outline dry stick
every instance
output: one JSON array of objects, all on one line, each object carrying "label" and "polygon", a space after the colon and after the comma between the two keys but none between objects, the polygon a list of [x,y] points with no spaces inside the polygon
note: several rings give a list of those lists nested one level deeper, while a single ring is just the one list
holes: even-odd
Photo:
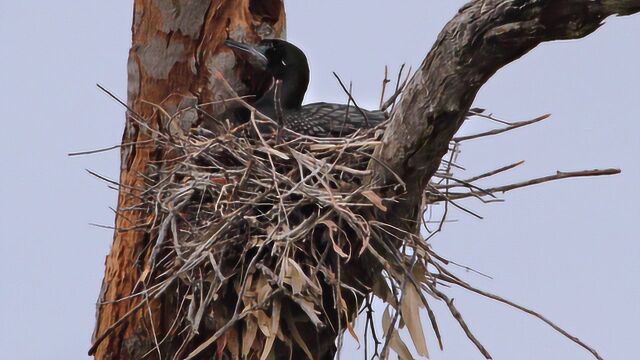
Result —
[{"label": "dry stick", "polygon": [[[444,211],[440,221],[437,229],[427,237],[424,241],[425,245],[433,237],[437,234],[441,232],[444,226],[448,213],[449,206],[449,201],[445,201],[444,206]],[[451,166],[454,157],[455,151],[451,151],[451,154],[447,163],[447,168],[445,169],[445,173],[451,173]],[[449,190],[446,186],[444,195],[448,198]],[[448,177],[444,179],[447,186],[450,179]],[[454,150],[458,148],[458,144],[454,142]],[[425,223],[425,229],[430,232]],[[423,217],[424,219],[424,212]]]},{"label": "dry stick", "polygon": [[[396,82],[396,86],[395,89],[396,93],[399,91],[400,87],[400,83],[402,76],[402,74],[406,64],[402,64],[399,70]],[[395,97],[391,103],[391,113],[394,110],[396,102],[396,98]]]},{"label": "dry stick", "polygon": [[[389,347],[391,339],[395,330],[395,326],[399,316],[400,316],[400,309],[398,308],[395,312],[393,317],[387,328],[383,333],[385,340],[382,348],[380,352],[382,355],[381,360],[387,360],[388,356],[386,355],[388,347]],[[394,298],[396,303],[399,307],[404,297],[405,293],[403,290],[399,299],[398,300],[397,293],[395,290],[395,285],[393,285],[394,291]],[[406,281],[406,276],[402,282],[402,286],[404,286]]]},{"label": "dry stick", "polygon": [[513,130],[518,128],[536,123],[544,120],[550,117],[550,114],[546,114],[531,120],[523,121],[514,123],[510,126],[501,129],[497,129],[485,132],[472,135],[456,137],[451,140],[455,142],[460,142],[479,138],[489,136],[496,135]]},{"label": "dry stick", "polygon": [[116,216],[120,216],[121,217],[129,223],[129,225],[135,226],[136,225],[134,221],[133,221],[124,214],[123,212],[127,210],[123,209],[120,211],[110,206],[108,207]]},{"label": "dry stick", "polygon": [[504,125],[511,126],[515,124],[512,122],[510,122],[494,117],[492,113],[488,115],[484,114],[480,111],[476,111],[475,109],[471,109],[468,113],[468,116],[475,116],[490,120]]},{"label": "dry stick", "polygon": [[408,81],[408,78],[403,81],[403,82],[387,100],[387,101],[382,104],[380,108],[381,111],[385,111],[390,107],[395,104],[395,103],[397,99],[402,93]]},{"label": "dry stick", "polygon": [[367,127],[369,127],[369,123],[368,118],[365,112],[360,108],[350,92],[346,87],[336,72],[333,72],[334,77],[335,76],[339,83],[342,88],[348,96],[349,98],[353,103],[356,108],[361,114],[364,117],[365,121]]},{"label": "dry stick", "polygon": [[[441,350],[443,347],[441,336],[435,315],[420,288],[419,282],[414,277],[411,271],[404,266],[403,262],[398,253],[393,251],[393,248],[388,245],[381,239],[375,238],[387,252],[394,257],[394,261],[401,267],[404,273],[403,284],[405,283],[407,279],[412,283],[420,297],[421,301],[425,307],[433,329]],[[409,236],[415,239],[415,235],[407,232],[404,232]],[[402,303],[395,299],[398,306]],[[420,241],[414,241],[414,244],[420,244]],[[414,248],[414,254],[412,257],[417,253]],[[413,267],[415,264],[412,264],[412,269]],[[404,291],[402,295],[404,297]]]},{"label": "dry stick", "polygon": [[283,112],[281,100],[282,86],[282,80],[276,80],[274,86],[274,101],[275,113],[276,119],[275,119],[279,126],[283,126]]},{"label": "dry stick", "polygon": [[435,288],[430,286],[430,289],[446,303],[450,312],[459,324],[465,333],[468,338],[477,348],[483,355],[487,359],[492,359],[492,357],[479,340],[475,336],[471,331],[465,321],[463,317],[457,309],[453,303],[453,300],[448,298],[446,295]]},{"label": "dry stick", "polygon": [[149,317],[149,323],[150,321],[152,335],[154,342],[154,349],[157,350],[158,355],[160,360],[162,360],[162,354],[158,340],[157,334],[155,328],[152,310],[151,309],[149,298],[147,293],[145,292],[144,298],[145,296],[144,302],[146,303]]},{"label": "dry stick", "polygon": [[[597,170],[599,169],[570,172],[561,172],[559,171],[554,175],[547,176],[508,185],[493,188],[485,189],[486,191],[491,193],[502,192],[502,193],[516,189],[530,186],[547,182],[570,178],[582,177],[605,176],[620,174],[621,170],[620,169],[610,168],[611,169]],[[470,193],[458,194],[453,194],[449,196],[449,200],[455,200],[467,198],[476,195],[480,195],[483,193],[475,192],[468,192]]]},{"label": "dry stick", "polygon": [[138,292],[133,293],[127,296],[124,296],[120,298],[114,300],[106,301],[99,301],[97,304],[99,305],[114,304],[133,299],[134,298],[138,297],[143,296],[145,291],[150,292],[154,291],[158,288],[162,286],[162,284],[156,284],[144,290],[142,290]]},{"label": "dry stick", "polygon": [[[121,184],[115,181],[103,176],[96,173],[88,169],[85,169],[85,171],[89,173],[91,175],[99,179],[118,187],[122,185]],[[128,188],[134,189],[136,189],[132,187],[130,187]]]},{"label": "dry stick", "polygon": [[397,98],[400,96],[408,82],[410,77],[412,68],[410,67],[408,72],[404,80],[400,83],[402,78],[402,74],[405,64],[402,64],[396,81],[396,85],[394,94],[382,105],[380,110],[386,111],[391,106],[391,113],[394,110]]},{"label": "dry stick", "polygon": [[[172,334],[174,330],[177,326],[180,319],[179,315],[176,315],[176,316],[173,321],[165,335],[158,343],[158,345],[162,345]],[[186,300],[187,299],[183,297],[182,301],[180,303],[177,314],[179,314],[183,307]],[[155,349],[151,349],[145,354],[141,357],[143,359],[155,351]]]},{"label": "dry stick", "polygon": [[463,269],[467,271],[469,271],[486,278],[491,280],[495,279],[493,277],[489,275],[479,271],[469,266],[465,265],[459,263],[445,258],[441,256],[436,253],[431,249],[427,247],[424,251],[427,251],[429,255],[435,258],[440,261],[446,265],[452,264],[453,265]]},{"label": "dry stick", "polygon": [[94,154],[114,150],[119,148],[128,146],[141,145],[151,143],[155,140],[149,139],[149,140],[145,140],[125,143],[118,145],[86,151],[68,153],[67,156],[73,157],[74,156],[78,156]]},{"label": "dry stick", "polygon": [[457,285],[468,290],[493,300],[503,303],[537,318],[544,322],[555,330],[585,349],[591,353],[597,360],[603,360],[596,350],[592,348],[551,321],[539,313],[530,309],[496,295],[475,288],[455,277],[450,277],[445,270],[446,275],[442,274],[438,276],[446,281]]},{"label": "dry stick", "polygon": [[[185,360],[192,359],[211,345],[234,324],[248,314],[251,311],[239,313],[240,305],[243,301],[243,297],[246,290],[247,278],[256,265],[258,257],[262,256],[262,252],[266,247],[267,243],[271,241],[272,237],[275,233],[275,229],[259,248],[256,254],[250,262],[244,277],[241,281],[242,286],[238,295],[234,310],[234,314],[230,320],[212,336],[205,341],[189,354]],[[272,293],[264,301],[264,303],[278,292],[277,290]]]},{"label": "dry stick", "polygon": [[229,100],[225,101],[237,101],[241,105],[250,111],[253,111],[262,120],[266,120],[272,123],[277,125],[277,122],[259,111],[248,103],[242,99],[245,97],[241,97],[237,95],[237,94],[229,84],[224,77],[219,71],[214,74],[214,79],[219,82],[222,87],[220,90],[225,92],[231,96]]},{"label": "dry stick", "polygon": [[186,360],[192,359],[211,345],[232,326],[238,321],[242,319],[246,316],[252,313],[254,310],[262,307],[270,301],[270,300],[281,292],[282,292],[282,288],[278,288],[270,294],[260,304],[256,304],[250,308],[238,313],[236,308],[236,311],[230,320],[223,326],[211,337],[206,341],[204,342],[189,354],[185,359]]},{"label": "dry stick", "polygon": [[384,110],[383,106],[384,102],[384,98],[385,92],[387,85],[390,81],[388,78],[388,67],[389,66],[385,65],[384,70],[384,78],[382,84],[382,88],[380,100],[379,107],[380,110]]},{"label": "dry stick", "polygon": [[[441,193],[439,190],[435,189],[438,194],[435,194],[439,201],[444,201],[451,204],[455,207],[462,211],[481,220],[484,218],[482,216],[458,204],[454,200],[460,199],[454,196],[456,194],[448,195]],[[470,194],[478,195],[477,193],[470,192],[463,195],[466,197],[474,196]],[[486,190],[489,191],[491,190]]]},{"label": "dry stick", "polygon": [[98,224],[96,223],[88,223],[89,226],[91,226],[104,229],[111,230],[116,230],[116,228],[114,226]]},{"label": "dry stick", "polygon": [[[342,137],[342,134],[345,127],[349,119],[350,108],[351,102],[352,97],[350,95],[348,98],[345,114],[345,116],[340,131],[339,136]],[[348,94],[352,93],[352,83],[350,80],[350,84]],[[333,123],[332,118],[330,118],[330,124],[332,125]]]},{"label": "dry stick", "polygon": [[[344,333],[342,329],[342,304],[341,279],[341,268],[340,264],[341,260],[340,254],[335,253],[337,270],[336,273],[337,277],[334,292],[334,298],[337,296],[334,307],[337,311],[337,317],[338,327],[337,332],[338,336],[337,347],[338,354],[337,355],[337,360],[341,359],[340,355],[342,349],[344,338]],[[349,319],[347,318],[344,320],[349,321]],[[338,241],[340,242],[340,238]],[[337,245],[340,246],[341,244]]]},{"label": "dry stick", "polygon": [[389,173],[393,175],[398,184],[393,188],[397,188],[399,186],[403,188],[404,189],[406,189],[406,184],[399,175],[384,162],[379,159],[372,154],[368,154],[363,152],[359,150],[355,151],[362,155],[368,156],[369,158],[385,168]]},{"label": "dry stick", "polygon": [[121,105],[126,108],[128,112],[135,116],[130,116],[135,122],[149,131],[167,140],[170,140],[165,134],[152,128],[145,122],[143,117],[136,112],[123,101],[121,100],[111,92],[99,84],[96,84],[98,88],[104,92],[113,99]]},{"label": "dry stick", "polygon": [[367,295],[366,298],[365,308],[367,312],[366,316],[364,340],[365,344],[364,359],[367,360],[368,356],[368,329],[371,325],[371,333],[374,341],[374,345],[375,349],[372,359],[379,355],[379,347],[382,343],[378,338],[375,329],[375,323],[373,317],[374,312],[371,303],[373,295]]},{"label": "dry stick", "polygon": [[464,180],[468,183],[471,183],[480,179],[493,176],[500,173],[510,170],[521,165],[526,161],[523,160],[518,162],[517,162],[500,168],[480,175]]},{"label": "dry stick", "polygon": [[[88,355],[91,356],[94,354],[98,347],[115,329],[121,325],[132,315],[140,309],[146,304],[146,300],[142,299],[136,306],[131,309],[102,333],[101,335],[97,337],[88,351]],[[158,292],[152,296],[154,299],[163,294],[168,287],[158,290]],[[164,281],[172,283],[176,279],[176,275]]]},{"label": "dry stick", "polygon": [[127,318],[134,314],[138,310],[144,306],[145,301],[143,300],[125,314],[118,320],[113,324],[98,337],[96,339],[93,344],[88,351],[88,355],[91,356],[94,354],[100,344],[119,326],[127,320]]},{"label": "dry stick", "polygon": [[[443,179],[447,179],[447,184],[445,185],[439,185],[434,187],[441,188],[450,189],[453,187],[464,187],[475,190],[478,192],[490,197],[497,198],[493,194],[484,189],[469,182],[465,180],[458,179],[450,175],[439,175],[437,176]],[[457,183],[457,185],[450,185],[448,182],[449,180],[453,181]]]}]

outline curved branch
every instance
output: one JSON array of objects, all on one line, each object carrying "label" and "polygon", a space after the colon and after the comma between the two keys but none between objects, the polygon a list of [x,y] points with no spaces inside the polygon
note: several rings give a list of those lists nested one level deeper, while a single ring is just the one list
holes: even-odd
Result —
[{"label": "curved branch", "polygon": [[382,144],[376,151],[376,157],[387,164],[388,169],[371,161],[370,166],[376,176],[375,181],[388,184],[394,181],[392,171],[406,182],[406,200],[398,203],[388,213],[393,215],[391,222],[413,232],[418,231],[418,219],[423,190],[440,165],[441,158],[446,154],[449,142],[463,122],[478,91],[496,71],[522,56],[542,42],[564,39],[578,39],[591,33],[602,25],[605,18],[614,14],[628,15],[640,12],[640,0],[475,0],[462,7],[457,14],[443,29],[433,47],[407,86],[384,136]]}]

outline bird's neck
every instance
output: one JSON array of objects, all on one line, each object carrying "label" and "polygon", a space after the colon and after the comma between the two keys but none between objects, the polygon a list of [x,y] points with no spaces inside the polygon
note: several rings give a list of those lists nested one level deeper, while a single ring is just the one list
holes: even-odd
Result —
[{"label": "bird's neck", "polygon": [[[285,76],[277,82],[274,80],[270,89],[258,100],[256,104],[258,108],[267,106],[271,106],[275,107],[276,98],[279,98],[279,106],[284,110],[300,109],[308,86],[309,79],[309,75],[305,73],[299,73],[297,74],[285,74]],[[279,94],[276,97],[276,87]]]}]

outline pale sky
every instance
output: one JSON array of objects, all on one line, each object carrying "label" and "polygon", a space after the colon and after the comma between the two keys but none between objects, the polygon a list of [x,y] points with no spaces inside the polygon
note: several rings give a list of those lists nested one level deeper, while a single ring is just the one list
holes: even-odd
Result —
[{"label": "pale sky", "polygon": [[[583,40],[545,44],[501,71],[482,90],[474,104],[509,120],[520,120],[551,112],[554,116],[546,122],[505,135],[465,143],[460,161],[469,176],[524,159],[525,166],[483,185],[498,185],[562,171],[618,167],[624,172],[614,177],[562,181],[506,194],[504,203],[485,205],[471,199],[463,203],[485,218],[481,221],[459,211],[432,244],[442,255],[493,276],[493,281],[459,270],[455,271],[470,283],[536,309],[598,350],[607,359],[629,359],[636,356],[640,318],[640,245],[637,226],[640,215],[640,123],[640,67],[640,16],[610,20],[601,30]],[[116,193],[84,172],[85,167],[111,178],[118,178],[118,152],[79,158],[67,158],[66,153],[119,144],[124,122],[124,110],[95,88],[97,82],[123,97],[126,93],[126,59],[130,43],[131,1],[0,1],[0,35],[3,45],[0,60],[0,100],[3,122],[0,162],[0,275],[0,359],[85,359],[94,325],[95,305],[113,232],[87,224],[112,225]],[[361,106],[376,107],[385,63],[395,70],[404,62],[417,67],[442,27],[465,1],[444,0],[292,1],[288,1],[288,39],[307,51],[312,71],[312,81],[306,101],[346,101],[331,72],[354,82],[354,95]],[[471,328],[496,359],[591,359],[589,354],[537,320],[509,308],[453,288],[449,292]],[[482,359],[442,306],[436,306],[446,351],[438,351],[432,332],[426,332],[433,359]],[[470,133],[495,125],[474,119],[462,131]],[[348,340],[342,359],[361,358],[354,342]]]}]

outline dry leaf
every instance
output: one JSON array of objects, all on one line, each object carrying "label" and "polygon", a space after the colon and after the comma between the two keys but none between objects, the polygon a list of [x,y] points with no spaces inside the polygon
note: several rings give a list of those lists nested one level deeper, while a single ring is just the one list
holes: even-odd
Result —
[{"label": "dry leaf", "polygon": [[258,310],[253,314],[255,314],[257,321],[258,326],[262,333],[267,337],[271,335],[270,331],[271,325],[271,318],[262,310]]},{"label": "dry leaf", "polygon": [[286,264],[288,264],[287,268],[288,272],[287,277],[289,278],[290,282],[289,282],[292,287],[292,291],[293,295],[300,294],[305,285],[312,288],[317,292],[321,292],[320,288],[313,282],[307,277],[300,265],[290,258],[288,258]]},{"label": "dry leaf", "polygon": [[388,304],[396,308],[396,301],[391,292],[386,281],[382,278],[376,278],[372,290],[374,295]]},{"label": "dry leaf", "polygon": [[246,357],[249,353],[254,342],[257,333],[258,327],[257,323],[253,319],[250,315],[245,318],[244,324],[242,344],[242,358]]},{"label": "dry leaf", "polygon": [[260,360],[266,360],[266,359],[270,352],[276,338],[279,328],[280,317],[281,309],[281,304],[279,299],[273,299],[272,310],[271,326],[270,330],[271,334],[268,337],[263,350]]},{"label": "dry leaf", "polygon": [[312,302],[296,297],[292,298],[301,308],[307,315],[308,316],[310,321],[317,327],[321,325],[322,321],[318,318],[317,314],[319,314],[320,313],[316,311]]},{"label": "dry leaf", "polygon": [[289,311],[287,309],[287,316],[285,316],[286,321],[290,332],[294,340],[298,345],[304,351],[306,355],[309,360],[313,360],[313,357],[311,353],[299,332],[295,324]]},{"label": "dry leaf", "polygon": [[338,226],[333,221],[329,220],[325,220],[320,222],[320,223],[326,225],[329,230],[329,235],[332,242],[334,252],[336,252],[340,257],[345,258],[349,258],[349,256],[342,250],[338,244],[336,244],[334,237],[334,233],[338,230]]},{"label": "dry leaf", "polygon": [[[385,332],[385,337],[390,337],[389,342],[389,347],[397,353],[400,358],[405,359],[414,359],[410,351],[407,346],[398,334],[395,328],[389,329],[391,322],[391,317],[389,311],[389,307],[386,307],[382,318],[383,331]],[[389,358],[387,356],[381,358]]]},{"label": "dry leaf", "polygon": [[419,355],[429,357],[423,327],[420,318],[419,310],[422,304],[418,292],[412,284],[408,284],[405,289],[404,297],[400,306],[402,318],[406,325],[415,347]]},{"label": "dry leaf", "polygon": [[362,195],[366,197],[371,203],[379,209],[385,212],[387,211],[387,207],[383,204],[383,199],[378,196],[374,191],[370,190],[362,191]]},{"label": "dry leaf", "polygon": [[272,148],[268,148],[263,146],[256,149],[264,152],[278,157],[284,160],[288,160],[290,159],[287,155],[282,152],[279,151]]},{"label": "dry leaf", "polygon": [[394,329],[391,339],[389,343],[390,348],[394,350],[398,355],[400,359],[413,360],[414,358],[405,342],[401,338]]},{"label": "dry leaf", "polygon": [[358,344],[358,350],[360,347],[360,342],[356,332],[351,322],[346,322],[346,325],[348,330],[350,334],[353,338]]}]

